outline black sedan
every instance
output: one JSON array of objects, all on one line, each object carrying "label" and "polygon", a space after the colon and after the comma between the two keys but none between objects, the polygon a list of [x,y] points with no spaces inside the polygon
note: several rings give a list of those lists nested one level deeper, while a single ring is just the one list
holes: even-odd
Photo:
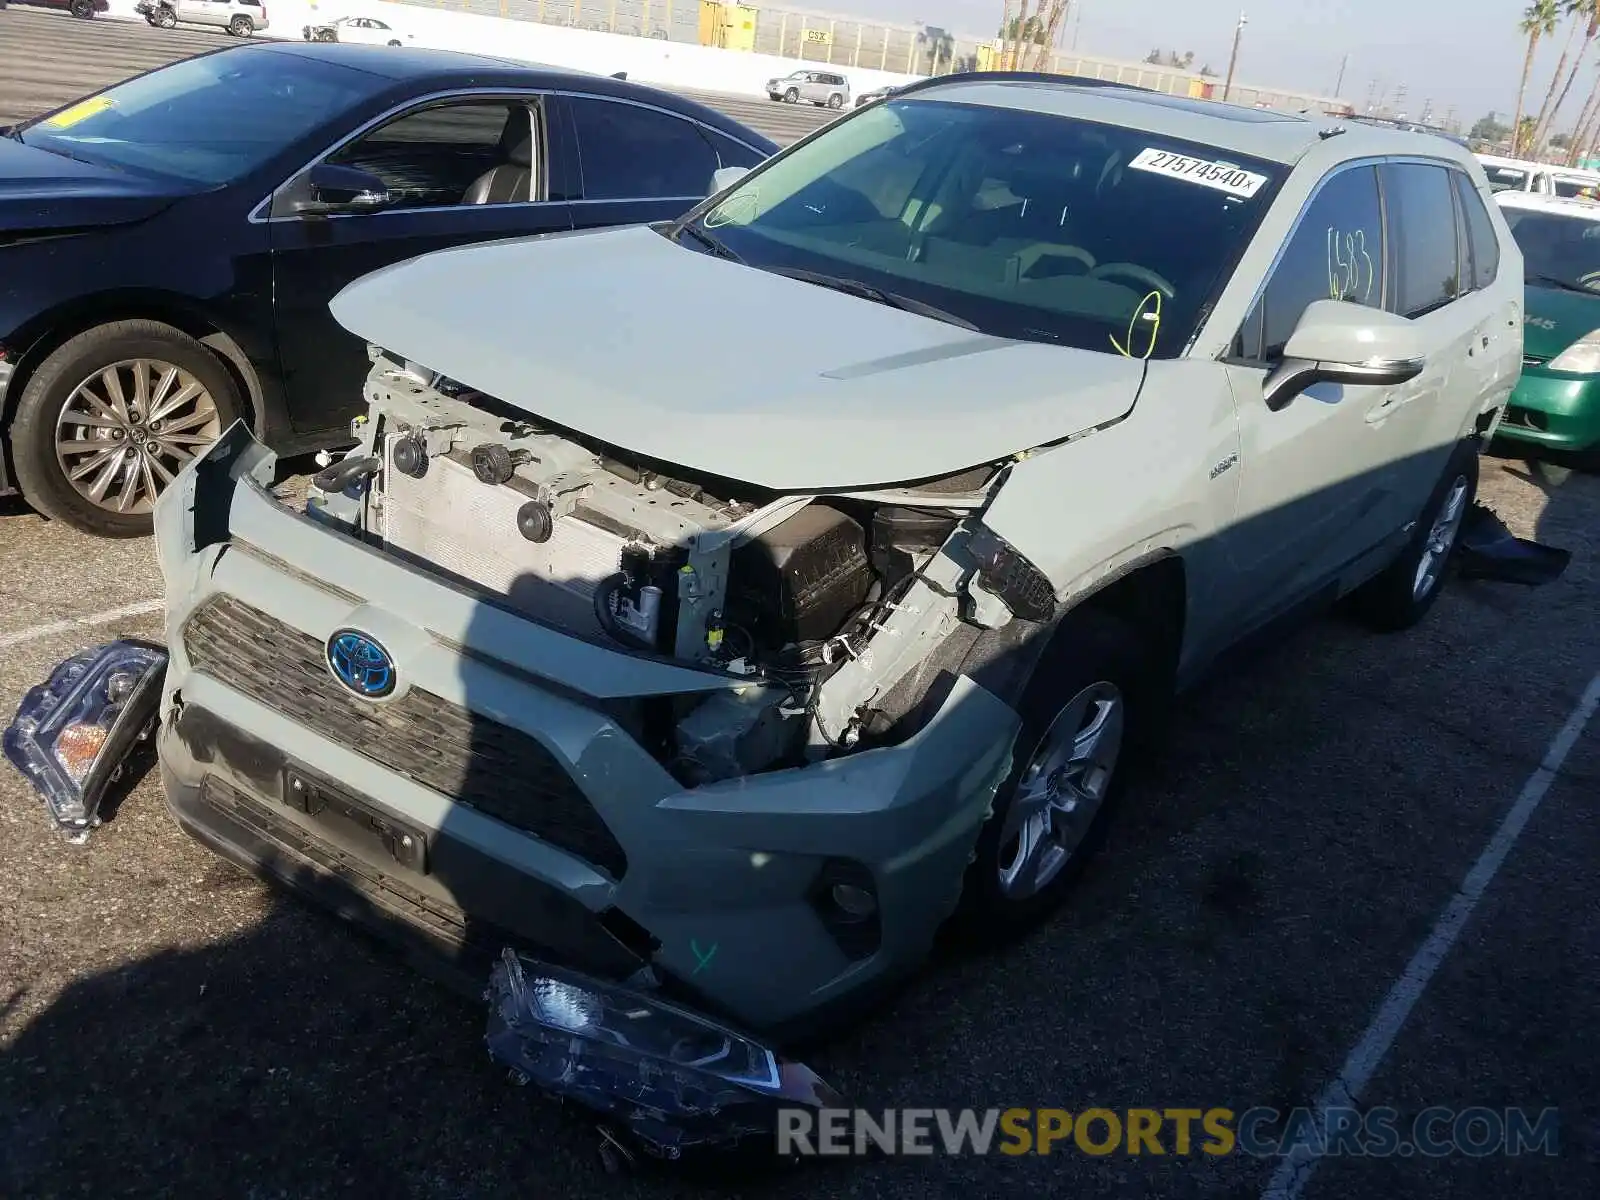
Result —
[{"label": "black sedan", "polygon": [[388,264],[460,243],[674,218],[706,195],[719,168],[752,166],[778,149],[770,140],[703,105],[628,81],[442,51],[283,41],[236,46],[162,67],[0,134],[0,405],[6,441],[0,491],[17,490],[44,515],[104,537],[147,533],[155,498],[189,459],[237,418],[246,417],[277,452],[290,455],[349,441],[349,422],[363,407],[366,348],[332,321],[327,303],[345,284]]}]

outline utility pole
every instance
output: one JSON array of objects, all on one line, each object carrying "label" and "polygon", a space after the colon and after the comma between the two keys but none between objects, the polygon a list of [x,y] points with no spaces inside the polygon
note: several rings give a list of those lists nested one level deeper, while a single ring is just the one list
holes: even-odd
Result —
[{"label": "utility pole", "polygon": [[1347,52],[1342,59],[1335,85],[1332,94],[1332,99],[1341,99],[1341,94],[1342,84],[1349,62],[1350,55]]},{"label": "utility pole", "polygon": [[1234,78],[1239,51],[1242,32],[1247,22],[1246,14],[1241,12],[1235,31],[1228,69],[1224,87],[1223,100],[1229,99]]}]

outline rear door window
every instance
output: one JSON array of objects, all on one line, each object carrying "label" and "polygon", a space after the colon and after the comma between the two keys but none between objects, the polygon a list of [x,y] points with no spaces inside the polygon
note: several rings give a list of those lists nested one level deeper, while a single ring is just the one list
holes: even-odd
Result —
[{"label": "rear door window", "polygon": [[1461,277],[1455,207],[1449,170],[1442,166],[1410,163],[1384,164],[1381,173],[1388,224],[1391,273],[1393,277],[1389,309],[1408,318],[1421,317],[1453,301],[1459,293]]},{"label": "rear door window", "polygon": [[592,97],[574,97],[569,101],[578,142],[585,200],[601,200],[704,197],[709,192],[712,176],[720,165],[718,153],[694,122],[658,109]]}]

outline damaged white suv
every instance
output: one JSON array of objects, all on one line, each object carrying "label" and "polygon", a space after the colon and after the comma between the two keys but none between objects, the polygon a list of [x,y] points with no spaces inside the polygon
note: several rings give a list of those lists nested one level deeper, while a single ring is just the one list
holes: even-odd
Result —
[{"label": "damaged white suv", "polygon": [[304,512],[271,494],[272,457],[237,425],[166,493],[156,516],[170,635],[159,753],[171,806],[184,827],[225,854],[375,923],[420,933],[454,956],[518,945],[605,979],[664,988],[758,1030],[798,1030],[917,966],[952,915],[992,933],[1024,925],[1057,902],[1099,834],[1138,740],[1156,730],[1168,698],[1241,640],[1298,611],[1342,597],[1383,629],[1411,625],[1431,606],[1476,484],[1479,446],[1496,423],[1521,365],[1521,261],[1472,156],[1444,140],[1114,88],[973,76],[930,80],[850,115],[769,160],[673,224],[507,241],[431,254],[368,276],[336,297],[333,315],[374,347],[356,449],[321,473]]}]

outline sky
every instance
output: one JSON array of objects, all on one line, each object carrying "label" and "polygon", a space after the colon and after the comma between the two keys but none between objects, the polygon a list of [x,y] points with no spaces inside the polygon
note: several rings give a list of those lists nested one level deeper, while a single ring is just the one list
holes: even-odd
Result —
[{"label": "sky", "polygon": [[[1450,108],[1468,126],[1492,110],[1509,124],[1527,43],[1517,26],[1528,0],[1073,0],[1081,15],[1077,50],[1139,60],[1153,49],[1193,50],[1197,61],[1224,75],[1241,4],[1248,18],[1242,37],[1237,79],[1244,83],[1332,94],[1344,55],[1350,55],[1340,95],[1359,109],[1364,107],[1372,80],[1391,103],[1400,84],[1406,85],[1405,111],[1413,120],[1421,117],[1423,103],[1432,100],[1435,117],[1442,119]],[[999,27],[1005,0],[809,0],[803,7],[941,25],[957,33],[992,35]],[[1537,109],[1561,51],[1564,29],[1537,56],[1528,95]],[[1582,72],[1561,112],[1574,120],[1595,78],[1592,69]],[[1075,15],[1060,42],[1070,46]]]}]

